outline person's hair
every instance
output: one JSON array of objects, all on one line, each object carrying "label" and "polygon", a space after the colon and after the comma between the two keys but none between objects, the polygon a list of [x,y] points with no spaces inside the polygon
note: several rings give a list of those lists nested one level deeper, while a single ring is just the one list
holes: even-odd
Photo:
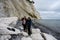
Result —
[{"label": "person's hair", "polygon": [[31,19],[29,16],[28,19]]}]

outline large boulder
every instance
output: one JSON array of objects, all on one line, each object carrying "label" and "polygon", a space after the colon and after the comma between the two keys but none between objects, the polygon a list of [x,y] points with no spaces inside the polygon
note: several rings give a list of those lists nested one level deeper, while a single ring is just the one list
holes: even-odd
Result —
[{"label": "large boulder", "polygon": [[0,23],[7,25],[9,25],[16,24],[16,23],[18,19],[17,17],[3,17],[5,18],[0,18]]},{"label": "large boulder", "polygon": [[39,28],[34,29],[36,28],[32,28],[32,34],[42,33],[41,32]]},{"label": "large boulder", "polygon": [[32,28],[32,32],[31,36],[32,40],[44,40],[41,34],[39,33],[41,33],[40,29],[36,28]]},{"label": "large boulder", "polygon": [[46,40],[58,40],[56,38],[49,34],[43,33],[44,36]]},{"label": "large boulder", "polygon": [[32,40],[44,40],[44,38],[40,35],[42,34],[37,34],[39,33],[35,34],[32,34],[31,36]]}]

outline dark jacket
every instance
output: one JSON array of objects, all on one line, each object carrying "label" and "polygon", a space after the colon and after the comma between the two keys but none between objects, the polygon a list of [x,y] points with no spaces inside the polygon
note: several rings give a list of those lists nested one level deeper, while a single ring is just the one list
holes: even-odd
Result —
[{"label": "dark jacket", "polygon": [[32,22],[31,18],[30,20],[27,20],[26,23],[27,26],[31,27]]}]

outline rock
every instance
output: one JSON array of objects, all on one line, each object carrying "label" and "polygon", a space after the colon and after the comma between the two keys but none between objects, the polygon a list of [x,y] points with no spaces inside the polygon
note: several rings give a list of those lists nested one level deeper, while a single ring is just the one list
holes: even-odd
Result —
[{"label": "rock", "polygon": [[7,25],[11,25],[16,24],[16,22],[18,18],[16,17],[3,17],[5,18],[0,18],[0,23]]},{"label": "rock", "polygon": [[22,32],[23,36],[26,36],[24,37],[28,36],[28,33],[27,33],[23,31]]},{"label": "rock", "polygon": [[12,37],[9,35],[1,35],[0,38],[0,40],[8,40]]},{"label": "rock", "polygon": [[28,37],[24,37],[20,40],[32,40],[32,38]]},{"label": "rock", "polygon": [[58,40],[56,38],[49,34],[43,33],[44,36],[46,40]]},{"label": "rock", "polygon": [[1,1],[0,4],[0,17],[5,17],[7,16],[3,13],[6,13],[2,10],[4,10],[3,7],[4,5]]},{"label": "rock", "polygon": [[41,33],[40,29],[36,28],[35,30],[33,27],[32,31],[32,35],[33,34]]},{"label": "rock", "polygon": [[44,40],[42,36],[40,35],[42,34],[37,34],[39,33],[35,34],[32,34],[31,36],[32,40]]},{"label": "rock", "polygon": [[2,35],[7,34],[19,34],[20,32],[21,31],[17,29],[6,25],[5,24],[1,24],[0,22],[0,34],[4,34]]},{"label": "rock", "polygon": [[20,26],[20,29],[23,30],[24,29],[23,26]]}]

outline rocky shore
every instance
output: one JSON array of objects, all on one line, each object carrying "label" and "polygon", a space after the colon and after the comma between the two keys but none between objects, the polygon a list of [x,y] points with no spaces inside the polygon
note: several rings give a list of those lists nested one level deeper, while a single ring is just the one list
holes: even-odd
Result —
[{"label": "rocky shore", "polygon": [[[22,25],[18,26],[15,28],[16,24],[18,18],[16,17],[9,17],[7,18],[1,18],[0,21],[0,25],[1,23],[0,28],[0,40],[57,40],[55,37],[50,34],[44,33],[38,28],[34,28],[32,25],[32,33],[30,37],[25,31],[24,33]],[[3,21],[3,22],[2,23],[2,21]]]}]

